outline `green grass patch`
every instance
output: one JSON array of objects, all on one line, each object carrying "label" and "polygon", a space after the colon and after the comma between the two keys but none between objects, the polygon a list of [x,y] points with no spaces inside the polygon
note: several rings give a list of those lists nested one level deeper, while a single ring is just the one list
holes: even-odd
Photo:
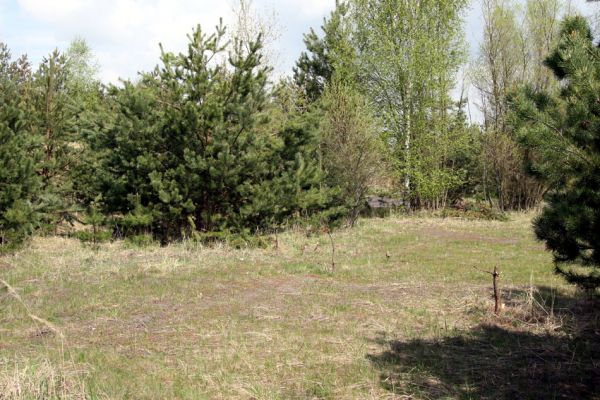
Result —
[{"label": "green grass patch", "polygon": [[[92,249],[77,240],[51,237],[35,238],[29,246],[0,262],[0,277],[12,287],[20,300],[3,288],[0,294],[0,399],[56,398],[141,399],[171,398],[190,399],[316,399],[413,398],[590,398],[595,376],[593,355],[597,353],[597,340],[592,340],[594,318],[583,318],[592,306],[579,300],[577,293],[553,274],[551,257],[531,234],[531,214],[511,214],[507,221],[402,216],[383,219],[361,219],[355,229],[335,231],[335,270],[331,268],[331,248],[328,236],[308,235],[301,228],[279,234],[276,242],[264,237],[260,246],[229,244],[225,241],[185,242],[163,247],[149,240],[103,243]],[[499,317],[492,314],[491,279],[486,272],[496,267],[501,271],[500,286],[504,309]]]}]

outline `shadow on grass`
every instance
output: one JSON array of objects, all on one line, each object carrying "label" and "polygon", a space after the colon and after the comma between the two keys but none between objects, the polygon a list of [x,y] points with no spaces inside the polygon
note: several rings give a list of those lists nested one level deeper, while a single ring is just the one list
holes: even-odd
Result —
[{"label": "shadow on grass", "polygon": [[[530,323],[516,323],[507,317],[483,324],[469,331],[459,333],[453,336],[430,340],[419,339],[406,341],[389,340],[384,332],[375,340],[387,350],[379,354],[371,354],[366,357],[381,371],[381,386],[395,394],[428,399],[450,398],[469,399],[600,399],[600,330],[598,301],[576,302],[571,298],[570,307],[560,309],[568,318],[570,323],[555,330],[545,330]],[[556,303],[568,304],[570,299],[555,298]]]}]

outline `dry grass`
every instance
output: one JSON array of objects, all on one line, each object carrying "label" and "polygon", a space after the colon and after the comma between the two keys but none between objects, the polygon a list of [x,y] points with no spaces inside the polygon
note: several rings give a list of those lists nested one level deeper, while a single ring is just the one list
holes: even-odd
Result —
[{"label": "dry grass", "polygon": [[[279,248],[234,250],[222,245],[207,247],[192,243],[139,249],[120,242],[102,245],[96,252],[72,240],[57,238],[36,238],[29,248],[5,260],[9,267],[0,269],[0,276],[22,301],[5,291],[0,293],[0,359],[5,360],[0,369],[0,388],[23,387],[30,391],[12,391],[11,398],[49,398],[35,395],[34,387],[52,387],[55,398],[86,398],[299,399],[459,398],[491,397],[481,386],[496,388],[502,396],[510,394],[510,386],[495,384],[486,355],[500,345],[517,352],[510,338],[530,338],[534,351],[545,337],[554,346],[568,346],[575,319],[569,304],[574,293],[552,274],[550,257],[531,235],[529,215],[515,214],[509,222],[403,217],[361,220],[357,229],[335,232],[336,270],[331,274],[331,252],[328,236],[308,236],[299,229],[278,236]],[[501,317],[491,316],[490,277],[472,268],[489,269],[500,268],[505,309]],[[468,349],[472,354],[457,371],[474,380],[464,383],[454,375],[427,364],[461,363],[449,349],[466,358]],[[32,320],[30,315],[38,316],[64,335],[63,339],[44,324]],[[416,341],[423,344],[429,357],[414,352]],[[468,371],[479,364],[487,378]],[[510,363],[510,356],[501,351],[495,355]],[[493,326],[506,334],[488,331],[482,326]],[[561,393],[561,386],[546,394]],[[513,360],[527,364],[528,357]],[[433,351],[441,343],[443,351]]]},{"label": "dry grass", "polygon": [[81,366],[63,363],[57,366],[47,359],[42,360],[18,362],[14,360],[0,360],[0,399],[5,400],[32,399],[58,399],[79,400],[88,398],[85,386],[85,371],[81,370]]}]

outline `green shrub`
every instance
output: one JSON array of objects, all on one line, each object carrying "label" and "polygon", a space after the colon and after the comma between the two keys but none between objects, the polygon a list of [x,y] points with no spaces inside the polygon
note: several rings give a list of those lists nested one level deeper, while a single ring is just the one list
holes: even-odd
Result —
[{"label": "green shrub", "polygon": [[252,234],[247,231],[241,233],[237,233],[228,231],[217,231],[215,232],[195,232],[191,239],[206,245],[213,245],[217,243],[223,243],[229,246],[237,249],[246,248],[267,248],[271,243],[271,238],[257,234]]},{"label": "green shrub", "polygon": [[71,236],[77,238],[82,242],[88,244],[96,245],[100,243],[109,242],[112,238],[112,232],[104,230],[89,231],[88,230],[84,231],[78,231],[71,234]]},{"label": "green shrub", "polygon": [[156,243],[152,235],[148,234],[139,234],[137,235],[127,236],[125,239],[125,243],[134,247],[148,247]]},{"label": "green shrub", "polygon": [[494,208],[483,202],[472,202],[468,201],[464,203],[464,207],[460,209],[454,208],[447,208],[441,211],[441,216],[445,218],[450,217],[464,218],[472,220],[492,220],[505,221],[509,219],[506,214]]}]

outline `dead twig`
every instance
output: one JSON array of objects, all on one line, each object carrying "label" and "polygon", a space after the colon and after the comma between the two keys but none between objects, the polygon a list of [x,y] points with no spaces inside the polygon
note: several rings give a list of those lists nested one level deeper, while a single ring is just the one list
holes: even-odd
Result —
[{"label": "dead twig", "polygon": [[332,231],[328,229],[327,232],[329,236],[331,244],[332,249],[331,258],[331,270],[333,274],[335,271],[335,247],[333,238],[331,232]]},{"label": "dead twig", "polygon": [[53,324],[46,320],[37,316],[31,312],[28,306],[22,299],[15,289],[4,280],[0,279],[0,283],[7,289],[9,295],[22,305],[26,312],[29,318],[35,322],[40,323],[45,326],[54,333],[62,339],[64,339],[63,333],[57,328]]},{"label": "dead twig", "polygon": [[493,289],[495,305],[494,308],[494,313],[497,315],[499,312],[501,307],[500,306],[500,297],[498,289],[498,278],[500,275],[500,273],[495,266],[493,271],[489,271],[481,270],[475,267],[473,267],[475,270],[492,275],[493,283]]}]

